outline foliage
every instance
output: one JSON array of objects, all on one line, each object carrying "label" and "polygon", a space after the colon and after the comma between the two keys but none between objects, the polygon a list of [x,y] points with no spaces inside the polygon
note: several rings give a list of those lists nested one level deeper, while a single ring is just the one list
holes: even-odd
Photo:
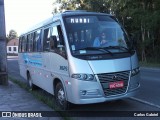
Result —
[{"label": "foliage", "polygon": [[136,40],[139,58],[141,61],[150,62],[152,61],[160,63],[160,54],[157,53],[160,51],[160,4],[160,0],[56,0],[63,6],[63,10],[68,9],[75,10],[75,9],[92,11],[99,12],[103,12],[115,15],[130,34],[134,35],[134,39]]},{"label": "foliage", "polygon": [[7,42],[8,42],[13,39],[18,38],[18,35],[16,31],[14,30],[10,30],[8,35],[7,36]]}]

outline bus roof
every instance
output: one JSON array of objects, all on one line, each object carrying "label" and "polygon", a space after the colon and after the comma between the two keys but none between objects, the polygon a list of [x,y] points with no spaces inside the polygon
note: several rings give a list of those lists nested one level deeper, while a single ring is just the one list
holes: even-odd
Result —
[{"label": "bus roof", "polygon": [[62,13],[61,12],[62,16],[66,16],[79,15],[107,15],[111,16],[113,15],[104,13],[94,12],[90,12],[83,10],[70,10],[66,11]]}]

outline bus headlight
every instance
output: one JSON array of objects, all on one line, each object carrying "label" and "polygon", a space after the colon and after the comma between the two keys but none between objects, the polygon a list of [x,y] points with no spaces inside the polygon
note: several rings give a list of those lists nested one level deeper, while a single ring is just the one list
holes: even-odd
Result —
[{"label": "bus headlight", "polygon": [[92,74],[72,74],[71,77],[75,79],[89,81],[96,81],[95,76]]},{"label": "bus headlight", "polygon": [[131,71],[131,76],[134,76],[140,72],[140,68],[139,67],[134,69]]}]

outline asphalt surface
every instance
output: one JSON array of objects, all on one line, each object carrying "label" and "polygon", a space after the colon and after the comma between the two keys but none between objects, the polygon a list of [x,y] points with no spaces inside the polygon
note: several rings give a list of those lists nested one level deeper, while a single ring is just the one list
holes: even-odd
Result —
[{"label": "asphalt surface", "polygon": [[[156,111],[160,112],[160,93],[159,95],[160,87],[160,69],[150,68],[141,68],[141,87],[139,93],[135,96],[134,97],[121,100],[96,104],[82,105],[74,105],[71,110],[79,112],[79,116],[74,118],[79,119],[96,119],[107,120],[105,119],[114,120],[120,119],[125,120],[133,120],[131,119],[137,120],[142,119],[146,120],[150,119],[154,120],[158,120],[160,119],[160,115],[157,117],[117,117],[106,117],[83,117],[79,118],[80,115],[81,117],[81,112],[78,111],[94,111],[93,113],[94,115],[95,111],[100,112],[108,111],[113,112],[117,111],[121,111],[125,112],[130,111],[144,112],[151,111],[156,112]],[[26,82],[19,74],[18,63],[17,59],[13,58],[9,58],[8,61],[8,71],[11,76],[24,82]],[[127,113],[130,114],[130,112]]]},{"label": "asphalt surface", "polygon": [[151,105],[156,106],[160,109],[160,69],[152,68],[142,68],[141,71],[141,88],[138,95],[137,94],[136,99],[140,101],[144,101],[149,104],[153,104]]}]

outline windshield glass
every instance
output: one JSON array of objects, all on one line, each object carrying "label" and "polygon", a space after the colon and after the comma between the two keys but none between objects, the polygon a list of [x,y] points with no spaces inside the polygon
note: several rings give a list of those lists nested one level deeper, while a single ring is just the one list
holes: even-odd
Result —
[{"label": "windshield glass", "polygon": [[69,41],[70,49],[73,55],[101,54],[119,53],[128,52],[129,50],[129,41],[126,34],[123,29],[116,20],[113,16],[110,16],[98,15],[96,16],[75,16],[65,17],[65,25],[67,33],[68,41]]}]

